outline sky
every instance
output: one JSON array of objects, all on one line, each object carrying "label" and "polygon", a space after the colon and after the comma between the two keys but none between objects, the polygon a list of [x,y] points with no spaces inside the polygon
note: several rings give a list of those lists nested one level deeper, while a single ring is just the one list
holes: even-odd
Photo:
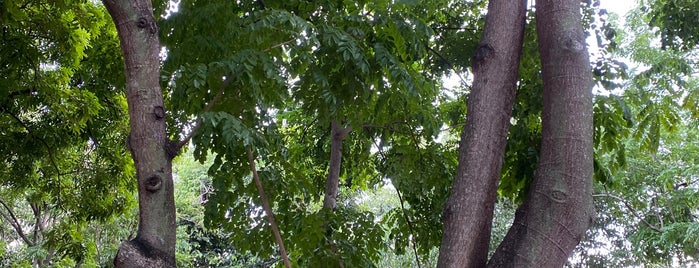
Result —
[{"label": "sky", "polygon": [[[627,12],[637,5],[637,0],[601,0],[601,8],[605,9],[609,12],[615,13],[619,16],[620,20],[620,24],[618,25],[623,25],[624,17]],[[444,79],[444,86],[447,88],[454,88],[461,83],[460,78],[453,74]],[[588,39],[588,44],[594,44],[594,40],[590,41]]]},{"label": "sky", "polygon": [[633,7],[637,4],[635,0],[601,0],[601,7],[607,9],[607,11],[615,13],[621,17]]}]

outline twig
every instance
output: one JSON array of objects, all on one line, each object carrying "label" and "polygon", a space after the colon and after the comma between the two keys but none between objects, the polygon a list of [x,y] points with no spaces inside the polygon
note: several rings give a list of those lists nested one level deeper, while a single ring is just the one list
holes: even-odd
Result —
[{"label": "twig", "polygon": [[273,49],[276,48],[286,45],[292,42],[296,41],[296,39],[292,39],[285,41],[281,43],[277,44],[263,50],[261,51],[264,52],[268,52]]},{"label": "twig", "polygon": [[631,206],[629,202],[622,198],[618,196],[611,194],[607,193],[603,193],[601,194],[594,194],[591,196],[596,197],[606,197],[614,199],[619,201],[623,203],[628,210],[637,218],[640,220],[649,228],[660,233],[664,233],[663,232],[659,227],[653,225],[640,216],[636,210]]},{"label": "twig", "polygon": [[269,223],[279,247],[282,258],[284,263],[287,268],[291,268],[291,265],[287,255],[279,229],[274,218],[273,212],[269,203],[269,201],[265,193],[260,179],[256,168],[254,156],[251,149],[248,146],[247,151],[248,160],[252,171],[254,181],[260,196],[262,203],[263,207],[266,212]]},{"label": "twig", "polygon": [[[202,114],[209,112],[213,107],[214,105],[223,94],[225,88],[229,86],[235,76],[226,79],[220,89],[212,99],[207,105],[203,111]],[[189,142],[198,129],[201,127],[202,119],[198,118],[194,126],[190,131],[186,137],[178,143],[176,149],[178,151]]]}]

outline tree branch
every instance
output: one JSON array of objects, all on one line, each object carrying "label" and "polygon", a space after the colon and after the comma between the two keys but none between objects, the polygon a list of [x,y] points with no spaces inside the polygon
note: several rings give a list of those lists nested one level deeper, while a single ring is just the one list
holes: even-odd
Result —
[{"label": "tree branch", "polygon": [[414,252],[415,258],[417,265],[418,268],[421,268],[419,257],[417,250],[416,242],[414,241],[415,237],[411,221],[407,214],[407,211],[404,206],[404,202],[401,194],[398,188],[394,185],[397,195],[399,199],[402,213],[407,223],[409,231],[413,239],[411,239],[413,252]]},{"label": "tree branch", "polygon": [[476,28],[462,27],[432,27],[432,29],[436,32],[440,30],[466,30],[473,31],[477,31],[480,30]]},{"label": "tree branch", "polygon": [[[212,99],[207,105],[202,112],[202,114],[209,112],[213,107],[218,100],[219,100],[223,93],[225,88],[229,86],[234,78],[238,75],[234,74],[232,77],[226,79],[216,94]],[[200,127],[202,122],[201,118],[198,118],[195,122],[194,126],[183,140],[179,141],[176,147],[176,151],[178,151],[190,141],[193,136]]]},{"label": "tree branch", "polygon": [[[407,211],[404,206],[404,202],[401,194],[398,188],[394,185],[400,203],[402,214],[406,221],[411,237],[415,237],[413,229],[412,224],[406,212]],[[417,246],[415,241],[411,240],[412,244],[412,248],[414,253],[417,266],[421,268],[419,257],[417,250]],[[376,146],[379,153],[382,159],[382,162],[385,163],[386,161],[386,155],[376,142],[377,141],[373,140],[374,145]]]},{"label": "tree branch", "polygon": [[606,197],[614,199],[623,203],[628,210],[637,218],[641,221],[649,228],[660,233],[664,233],[663,232],[660,228],[656,226],[651,224],[638,214],[637,210],[633,208],[629,202],[621,197],[611,194],[607,193],[604,193],[600,194],[594,194],[591,196],[596,197]]},{"label": "tree branch", "polygon": [[274,218],[274,215],[268,199],[265,193],[255,165],[255,159],[253,154],[251,148],[247,148],[247,152],[248,160],[250,167],[252,171],[253,178],[261,199],[263,207],[267,215],[268,220],[280,250],[281,255],[284,263],[287,268],[292,268],[289,260],[287,254],[279,229]]},{"label": "tree branch", "polygon": [[17,232],[24,242],[29,246],[34,246],[34,243],[27,237],[22,228],[17,218],[14,214],[11,208],[1,199],[0,200],[0,204],[7,210],[7,214],[1,210],[0,209],[0,214],[9,222]]},{"label": "tree branch", "polygon": [[265,52],[268,52],[275,48],[277,48],[286,45],[295,41],[297,40],[295,39],[292,39],[285,41],[272,46],[267,48],[261,51]]},{"label": "tree branch", "polygon": [[425,44],[426,49],[431,52],[438,56],[443,62],[447,64],[448,67],[458,76],[461,81],[463,86],[468,87],[470,87],[459,71],[455,69],[455,67],[450,60],[449,60],[443,56],[438,52],[432,48],[426,45]]}]

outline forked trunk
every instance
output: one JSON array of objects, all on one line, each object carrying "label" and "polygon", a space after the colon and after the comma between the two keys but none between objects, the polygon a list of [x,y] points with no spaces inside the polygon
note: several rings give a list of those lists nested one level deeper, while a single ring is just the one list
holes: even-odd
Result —
[{"label": "forked trunk", "polygon": [[513,225],[489,263],[489,267],[563,267],[570,253],[577,245],[585,233],[593,217],[592,192],[593,157],[592,79],[580,12],[580,0],[536,0],[537,32],[542,65],[543,87],[542,142],[541,153],[535,175],[526,200],[517,211]]},{"label": "forked trunk", "polygon": [[510,120],[516,89],[525,22],[526,0],[490,0],[484,32],[479,46],[473,58],[473,66],[474,80],[468,100],[467,122],[461,137],[457,175],[444,212],[444,234],[442,239],[438,263],[438,267],[482,267],[486,265],[492,220]]}]

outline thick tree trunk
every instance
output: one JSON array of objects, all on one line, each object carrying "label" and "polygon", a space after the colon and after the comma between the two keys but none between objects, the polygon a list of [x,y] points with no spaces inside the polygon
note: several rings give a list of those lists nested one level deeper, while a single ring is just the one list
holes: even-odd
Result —
[{"label": "thick tree trunk", "polygon": [[444,230],[437,267],[482,267],[486,265],[490,236],[491,225],[508,130],[516,89],[516,84],[524,30],[526,9],[526,0],[490,0],[485,27],[481,42],[473,59],[474,82],[468,101],[467,122],[461,137],[457,175],[444,212]]},{"label": "thick tree trunk", "polygon": [[172,170],[173,149],[166,149],[174,147],[167,137],[163,98],[159,82],[160,73],[159,66],[159,41],[157,28],[152,11],[152,3],[147,0],[105,0],[103,1],[116,25],[125,62],[126,92],[130,117],[130,126],[129,145],[135,165],[138,183],[139,203],[139,224],[137,236],[133,240],[122,243],[115,259],[115,266],[120,267],[175,267],[175,247],[176,233]]},{"label": "thick tree trunk", "polygon": [[579,0],[537,0],[536,5],[537,32],[542,64],[543,87],[542,142],[541,153],[534,179],[525,202],[517,211],[513,225],[489,263],[490,267],[563,267],[569,255],[584,235],[593,216],[592,191],[593,157],[592,78],[581,19]]}]

